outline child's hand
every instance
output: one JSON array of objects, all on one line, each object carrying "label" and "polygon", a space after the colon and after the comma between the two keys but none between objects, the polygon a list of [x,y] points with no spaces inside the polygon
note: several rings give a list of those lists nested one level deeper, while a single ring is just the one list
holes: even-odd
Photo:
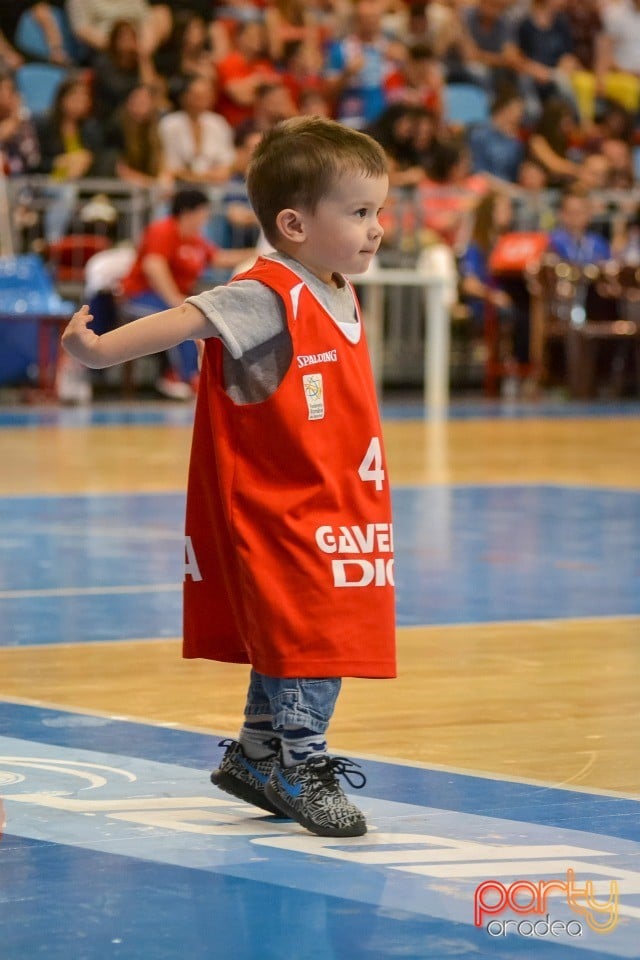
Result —
[{"label": "child's hand", "polygon": [[83,305],[72,317],[62,335],[61,342],[64,349],[72,356],[87,366],[92,367],[97,367],[99,337],[96,333],[88,328],[88,324],[94,319],[87,305]]}]

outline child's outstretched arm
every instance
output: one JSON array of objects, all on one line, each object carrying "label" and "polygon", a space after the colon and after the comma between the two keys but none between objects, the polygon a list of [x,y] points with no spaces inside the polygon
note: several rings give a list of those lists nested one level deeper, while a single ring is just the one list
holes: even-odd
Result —
[{"label": "child's outstretched arm", "polygon": [[88,367],[98,369],[166,350],[186,340],[211,337],[216,331],[196,307],[188,303],[135,320],[99,337],[88,325],[93,318],[85,304],[73,315],[62,336],[62,345],[67,352]]}]

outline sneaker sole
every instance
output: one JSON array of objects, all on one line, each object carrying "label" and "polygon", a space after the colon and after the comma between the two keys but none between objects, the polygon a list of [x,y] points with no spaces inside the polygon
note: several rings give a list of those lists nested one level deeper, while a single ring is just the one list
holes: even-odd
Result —
[{"label": "sneaker sole", "polygon": [[301,814],[272,788],[269,782],[265,787],[265,797],[281,811],[280,815],[294,820],[310,832],[316,835],[324,837],[356,837],[365,835],[367,831],[367,825],[365,820],[350,826],[338,827],[333,827],[326,825],[320,825]]},{"label": "sneaker sole", "polygon": [[223,771],[217,770],[210,775],[211,782],[221,790],[239,799],[262,809],[278,817],[282,817],[283,815],[278,807],[271,803],[264,794],[235,777]]}]

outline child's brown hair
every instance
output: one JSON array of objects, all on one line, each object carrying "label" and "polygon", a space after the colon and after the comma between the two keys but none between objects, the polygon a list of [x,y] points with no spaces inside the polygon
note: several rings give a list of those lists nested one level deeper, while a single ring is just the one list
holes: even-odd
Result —
[{"label": "child's brown hair", "polygon": [[387,174],[387,161],[383,150],[377,142],[367,135],[333,121],[318,117],[305,116],[293,118],[278,124],[265,134],[253,155],[247,175],[247,186],[249,198],[268,241],[275,245],[278,239],[277,216],[285,208],[302,208],[313,212],[319,202],[330,190],[341,175],[351,172],[361,173],[367,177],[381,177]]}]

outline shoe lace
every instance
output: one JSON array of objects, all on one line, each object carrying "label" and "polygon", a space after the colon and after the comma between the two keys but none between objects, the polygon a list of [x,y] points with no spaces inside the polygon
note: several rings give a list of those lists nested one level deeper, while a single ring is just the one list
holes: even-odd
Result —
[{"label": "shoe lace", "polygon": [[312,757],[307,761],[307,765],[314,773],[321,782],[319,787],[340,789],[337,780],[337,776],[342,776],[353,789],[362,789],[366,783],[366,777],[359,764],[348,758],[337,756],[335,757]]}]

